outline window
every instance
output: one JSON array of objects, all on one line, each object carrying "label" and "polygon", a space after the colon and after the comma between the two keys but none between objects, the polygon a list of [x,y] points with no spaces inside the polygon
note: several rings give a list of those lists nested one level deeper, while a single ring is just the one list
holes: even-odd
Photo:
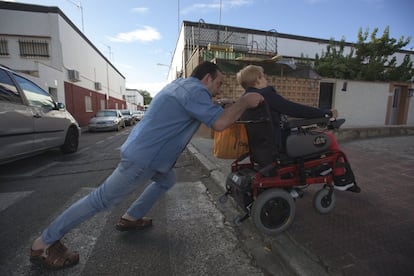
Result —
[{"label": "window", "polygon": [[19,40],[19,44],[20,56],[23,57],[49,57],[49,50],[48,43],[47,41],[31,40]]},{"label": "window", "polygon": [[90,96],[85,96],[85,111],[88,112],[93,112],[92,107],[92,101]]},{"label": "window", "polygon": [[30,105],[44,108],[48,108],[52,109],[56,108],[55,102],[54,102],[52,98],[48,93],[32,82],[24,78],[17,75],[14,75],[15,78],[20,87],[23,91]]},{"label": "window", "polygon": [[8,48],[8,41],[6,39],[2,38],[0,38],[0,56],[7,56],[9,55]]},{"label": "window", "polygon": [[0,69],[0,101],[3,102],[23,103],[20,95],[16,87],[12,81],[12,80],[5,70]]},{"label": "window", "polygon": [[100,108],[101,110],[105,109],[105,100],[101,99],[100,102]]}]

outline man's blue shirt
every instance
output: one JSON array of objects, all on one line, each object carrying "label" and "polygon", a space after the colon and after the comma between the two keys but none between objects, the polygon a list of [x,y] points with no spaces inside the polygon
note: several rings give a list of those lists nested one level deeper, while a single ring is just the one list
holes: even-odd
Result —
[{"label": "man's blue shirt", "polygon": [[186,79],[178,79],[169,84],[158,93],[152,101],[149,108],[146,112],[144,118],[134,127],[129,136],[121,148],[121,157],[161,172],[166,172],[172,168],[179,156],[201,124],[202,122],[209,127],[216,121],[223,111],[221,107],[212,102],[210,93],[202,83],[196,78],[191,77]]}]

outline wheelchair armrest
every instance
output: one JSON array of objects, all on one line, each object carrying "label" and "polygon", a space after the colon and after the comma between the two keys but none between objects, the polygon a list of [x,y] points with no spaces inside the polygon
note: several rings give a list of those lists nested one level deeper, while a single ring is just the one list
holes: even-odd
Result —
[{"label": "wheelchair armrest", "polygon": [[294,119],[283,123],[283,128],[286,129],[298,128],[299,127],[313,125],[317,124],[318,125],[325,125],[325,126],[329,124],[329,118],[316,118],[312,119]]},{"label": "wheelchair armrest", "polygon": [[261,123],[270,122],[270,119],[268,118],[258,118],[260,119],[252,120],[238,120],[234,123],[243,124],[250,124]]}]

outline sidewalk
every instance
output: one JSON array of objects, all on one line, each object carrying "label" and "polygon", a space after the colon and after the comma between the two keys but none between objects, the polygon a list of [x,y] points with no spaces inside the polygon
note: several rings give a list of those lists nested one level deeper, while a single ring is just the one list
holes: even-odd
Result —
[{"label": "sidewalk", "polygon": [[[308,187],[303,198],[296,201],[297,208],[294,222],[288,230],[275,237],[262,237],[265,242],[276,258],[280,258],[298,275],[409,275],[414,269],[412,261],[414,254],[414,217],[410,216],[414,207],[414,149],[414,136],[396,136],[388,138],[370,139],[340,142],[341,147],[349,158],[358,182],[362,189],[360,194],[337,192],[337,205],[331,213],[324,215],[318,214],[312,207],[313,193],[322,187]],[[210,172],[211,176],[224,191],[225,179],[230,170],[231,160],[217,159],[212,154],[213,139],[194,136],[188,148]]]}]

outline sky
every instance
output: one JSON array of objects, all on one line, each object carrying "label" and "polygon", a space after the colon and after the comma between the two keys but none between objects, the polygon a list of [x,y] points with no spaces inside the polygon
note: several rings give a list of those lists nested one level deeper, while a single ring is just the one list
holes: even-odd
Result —
[{"label": "sky", "polygon": [[356,42],[359,29],[371,31],[378,27],[377,37],[381,36],[386,26],[390,27],[390,38],[411,37],[411,42],[405,49],[414,51],[414,0],[240,0],[22,0],[13,0],[17,2],[59,7],[63,12],[113,64],[126,79],[126,88],[146,90],[153,96],[167,83],[168,66],[172,58],[182,21],[190,21],[197,22],[202,19],[207,23],[261,30],[275,30],[280,33],[325,39],[339,40],[344,37],[347,42]]}]

